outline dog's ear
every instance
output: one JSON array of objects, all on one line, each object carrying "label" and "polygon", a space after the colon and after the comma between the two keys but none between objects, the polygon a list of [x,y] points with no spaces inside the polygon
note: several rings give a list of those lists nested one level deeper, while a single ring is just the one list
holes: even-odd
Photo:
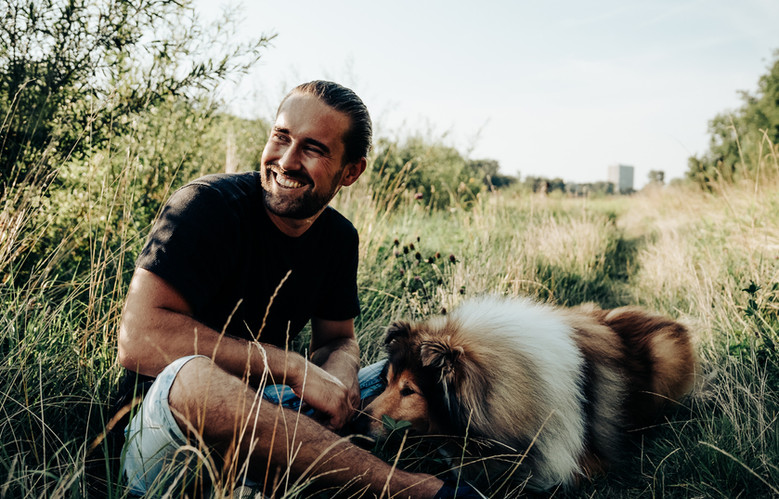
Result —
[{"label": "dog's ear", "polygon": [[455,378],[458,361],[465,352],[461,346],[452,345],[451,340],[451,335],[446,337],[423,341],[420,347],[420,358],[423,366],[431,368],[439,372],[439,380],[447,384],[451,384]]},{"label": "dog's ear", "polygon": [[458,380],[465,371],[463,362],[465,358],[465,349],[461,346],[452,344],[450,335],[446,337],[423,341],[420,346],[420,359],[424,367],[431,369],[438,375],[437,383],[441,389],[441,400],[444,404],[449,417],[447,423],[449,431],[460,432],[467,426],[467,412],[460,401],[457,386],[463,380]]},{"label": "dog's ear", "polygon": [[388,345],[394,341],[396,341],[409,338],[410,334],[411,328],[410,324],[404,321],[398,321],[389,326],[386,332],[384,343]]}]

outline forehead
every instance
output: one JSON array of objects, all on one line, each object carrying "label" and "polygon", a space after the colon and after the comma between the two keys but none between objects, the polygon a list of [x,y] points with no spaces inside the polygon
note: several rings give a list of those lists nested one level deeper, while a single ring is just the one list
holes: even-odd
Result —
[{"label": "forehead", "polygon": [[292,94],[284,101],[280,107],[274,124],[274,128],[287,130],[290,134],[300,139],[309,138],[325,143],[332,148],[337,145],[343,146],[343,138],[350,125],[350,120],[347,115],[327,105],[320,99],[312,94],[296,92]]},{"label": "forehead", "polygon": [[417,387],[420,385],[416,375],[410,369],[394,366],[388,362],[385,368],[386,372],[386,379],[389,384],[410,385]]}]

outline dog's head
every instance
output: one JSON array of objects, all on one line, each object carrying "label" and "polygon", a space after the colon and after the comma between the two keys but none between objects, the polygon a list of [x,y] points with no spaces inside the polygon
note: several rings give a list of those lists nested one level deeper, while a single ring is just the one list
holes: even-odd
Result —
[{"label": "dog's head", "polygon": [[385,433],[382,416],[386,415],[397,421],[409,421],[412,430],[421,433],[437,433],[460,434],[468,423],[469,411],[465,402],[471,398],[462,392],[473,384],[473,376],[477,373],[466,344],[457,342],[447,327],[431,327],[429,323],[413,325],[405,322],[396,322],[388,329],[385,339],[388,361],[384,371],[386,388],[365,410],[365,416],[370,417],[369,434],[379,436]]}]

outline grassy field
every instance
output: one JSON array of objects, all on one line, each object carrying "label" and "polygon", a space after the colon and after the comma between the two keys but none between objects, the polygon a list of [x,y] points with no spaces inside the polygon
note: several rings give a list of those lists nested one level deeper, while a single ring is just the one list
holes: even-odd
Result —
[{"label": "grassy field", "polygon": [[[694,331],[702,369],[696,393],[637,445],[632,460],[617,472],[583,485],[581,497],[779,497],[779,355],[779,185],[767,181],[736,186],[723,186],[710,193],[680,187],[651,190],[634,196],[593,199],[541,196],[509,191],[483,195],[471,209],[429,210],[408,196],[390,213],[373,205],[368,188],[357,185],[344,191],[334,204],[356,224],[362,238],[359,282],[363,311],[357,323],[365,363],[381,357],[380,338],[386,325],[398,318],[420,318],[454,307],[462,298],[486,292],[529,296],[563,305],[592,301],[606,307],[635,303],[680,319]],[[0,409],[0,497],[77,497],[89,495],[95,481],[89,477],[107,466],[87,448],[104,427],[108,401],[120,372],[114,361],[116,328],[131,264],[144,241],[129,230],[118,250],[107,251],[104,240],[125,233],[85,216],[81,223],[61,235],[58,251],[44,256],[25,253],[47,230],[34,215],[39,206],[22,191],[0,200]],[[79,272],[63,276],[56,265],[76,235],[91,248]],[[109,481],[97,494],[122,497],[122,489]],[[22,280],[16,274],[23,260],[38,259]],[[122,185],[111,185],[99,199],[116,199]],[[91,227],[89,237],[80,236],[83,227]]]}]

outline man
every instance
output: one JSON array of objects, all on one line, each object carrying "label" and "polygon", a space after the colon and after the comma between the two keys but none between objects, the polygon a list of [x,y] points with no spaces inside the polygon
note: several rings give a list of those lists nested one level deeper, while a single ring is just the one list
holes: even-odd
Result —
[{"label": "man", "polygon": [[[347,423],[360,399],[358,346],[354,334],[354,318],[359,312],[356,283],[358,237],[352,224],[327,205],[341,188],[353,184],[364,171],[371,138],[371,121],[363,102],[350,90],[331,82],[317,81],[298,86],[282,102],[261,159],[261,172],[209,176],[187,185],[172,196],[150,234],[130,285],[119,331],[118,359],[137,383],[156,378],[126,430],[124,471],[132,492],[143,494],[170,486],[194,475],[248,479],[268,489],[288,470],[292,477],[315,477],[318,485],[404,497],[429,497],[454,492],[435,477],[398,471],[333,432]],[[287,385],[313,412],[313,419],[263,400],[260,388],[274,384]],[[312,335],[310,360],[288,350],[285,346],[310,319]]]}]

